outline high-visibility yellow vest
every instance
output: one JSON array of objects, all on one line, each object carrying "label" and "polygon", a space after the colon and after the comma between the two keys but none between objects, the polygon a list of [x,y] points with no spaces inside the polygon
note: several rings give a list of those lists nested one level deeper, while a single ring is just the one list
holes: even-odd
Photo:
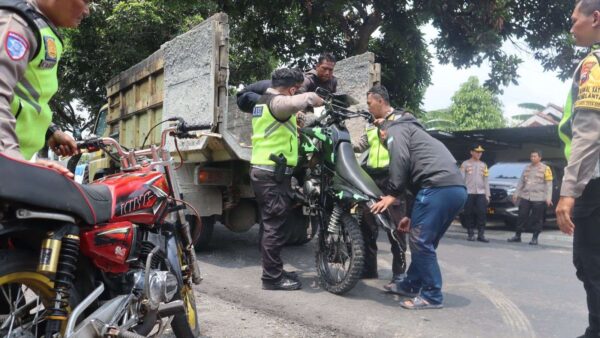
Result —
[{"label": "high-visibility yellow vest", "polygon": [[277,120],[270,111],[268,102],[258,104],[253,108],[252,125],[253,132],[252,139],[252,151],[251,164],[260,165],[275,165],[276,163],[269,159],[271,154],[279,155],[283,154],[287,160],[287,166],[296,166],[298,159],[298,142],[297,123],[296,116],[292,115],[288,120],[284,121]]}]

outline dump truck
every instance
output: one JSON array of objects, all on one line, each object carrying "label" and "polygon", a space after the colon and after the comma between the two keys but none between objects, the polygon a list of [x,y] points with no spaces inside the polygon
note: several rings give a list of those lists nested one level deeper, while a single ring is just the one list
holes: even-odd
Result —
[{"label": "dump truck", "polygon": [[[218,133],[220,137],[206,137],[196,140],[184,140],[169,146],[176,160],[183,162],[176,174],[185,200],[193,206],[201,216],[203,227],[196,247],[205,248],[210,240],[214,227],[217,221],[233,232],[245,232],[258,222],[259,215],[249,177],[252,126],[250,114],[240,111],[235,104],[235,96],[229,96],[228,77],[229,30],[227,14],[220,13],[211,17],[189,31],[162,45],[160,49],[142,61],[111,79],[106,86],[108,102],[99,113],[94,130],[94,134],[116,138],[124,147],[137,149],[159,143],[162,128],[169,125],[161,122],[173,117],[180,117],[190,124],[213,124],[213,133]],[[371,52],[341,61],[336,66],[339,87],[361,95],[363,108],[366,108],[366,92],[371,85],[380,81],[380,69]],[[288,244],[301,244],[310,240],[312,232],[308,218],[299,208],[292,211],[295,217],[289,217],[287,239]],[[117,165],[105,157],[90,160],[88,166],[90,179],[95,179],[111,173]],[[357,135],[365,128],[358,120],[355,126],[351,127]]]}]

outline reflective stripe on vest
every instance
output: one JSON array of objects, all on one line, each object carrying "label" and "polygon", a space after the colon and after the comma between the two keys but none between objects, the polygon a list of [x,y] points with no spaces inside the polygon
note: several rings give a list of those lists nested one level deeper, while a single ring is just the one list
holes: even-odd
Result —
[{"label": "reflective stripe on vest", "polygon": [[375,126],[369,124],[366,131],[368,141],[370,148],[367,163],[367,167],[375,169],[385,168],[389,166],[390,158],[389,153],[385,147],[381,144],[380,139],[378,133],[380,129]]},{"label": "reflective stripe on vest", "polygon": [[61,40],[50,26],[42,19],[35,20],[41,36],[41,40],[38,54],[29,62],[23,77],[14,89],[14,95],[11,104],[11,112],[17,117],[16,131],[19,141],[20,150],[25,159],[29,159],[44,146],[46,132],[52,120],[52,112],[49,106],[49,102],[58,89],[58,80],[57,75],[58,63],[63,51],[63,46]]},{"label": "reflective stripe on vest", "polygon": [[282,154],[286,157],[288,166],[296,166],[298,159],[298,140],[296,116],[292,115],[287,121],[278,121],[272,114],[267,104],[257,104],[254,109],[252,121],[253,134],[252,137],[252,151],[251,164],[260,165],[276,165],[273,161],[269,159],[271,154],[277,155]]}]

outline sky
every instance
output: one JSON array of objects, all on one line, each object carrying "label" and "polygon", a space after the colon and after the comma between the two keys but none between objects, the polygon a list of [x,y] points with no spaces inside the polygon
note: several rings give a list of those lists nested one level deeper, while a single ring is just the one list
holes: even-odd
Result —
[{"label": "sky", "polygon": [[[535,60],[530,52],[522,49],[527,47],[523,43],[517,48],[511,44],[506,44],[503,48],[507,53],[515,54],[524,61],[518,68],[519,80],[519,85],[511,85],[503,88],[505,92],[500,97],[503,107],[504,115],[508,117],[526,111],[518,107],[518,104],[527,102],[538,103],[545,106],[550,102],[561,107],[564,106],[570,83],[560,81],[555,72],[545,72],[539,61]],[[452,65],[440,65],[436,60],[434,47],[429,43],[429,48],[432,55],[432,83],[426,92],[423,103],[425,111],[446,108],[451,105],[451,97],[470,76],[477,76],[482,84],[488,77],[489,65],[484,63],[481,67],[474,67],[463,69],[457,69]],[[424,28],[426,42],[429,42],[436,36],[436,29],[429,25]]]}]

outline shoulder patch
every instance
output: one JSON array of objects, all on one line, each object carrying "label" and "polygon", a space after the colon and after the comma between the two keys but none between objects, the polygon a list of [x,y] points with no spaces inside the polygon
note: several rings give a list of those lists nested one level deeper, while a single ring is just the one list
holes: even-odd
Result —
[{"label": "shoulder patch", "polygon": [[553,176],[551,168],[548,166],[546,166],[545,173],[544,172],[544,177],[545,181],[551,181],[553,180]]},{"label": "shoulder patch", "polygon": [[6,36],[4,45],[6,53],[7,53],[11,60],[16,61],[22,60],[29,48],[29,43],[24,37],[19,34],[15,32],[9,31]]},{"label": "shoulder patch", "polygon": [[597,64],[595,61],[586,61],[582,66],[580,75],[580,79],[579,84],[583,84],[588,81],[593,67]]},{"label": "shoulder patch", "polygon": [[255,106],[253,109],[252,113],[252,117],[261,117],[262,115],[263,109],[262,105],[258,106]]}]

